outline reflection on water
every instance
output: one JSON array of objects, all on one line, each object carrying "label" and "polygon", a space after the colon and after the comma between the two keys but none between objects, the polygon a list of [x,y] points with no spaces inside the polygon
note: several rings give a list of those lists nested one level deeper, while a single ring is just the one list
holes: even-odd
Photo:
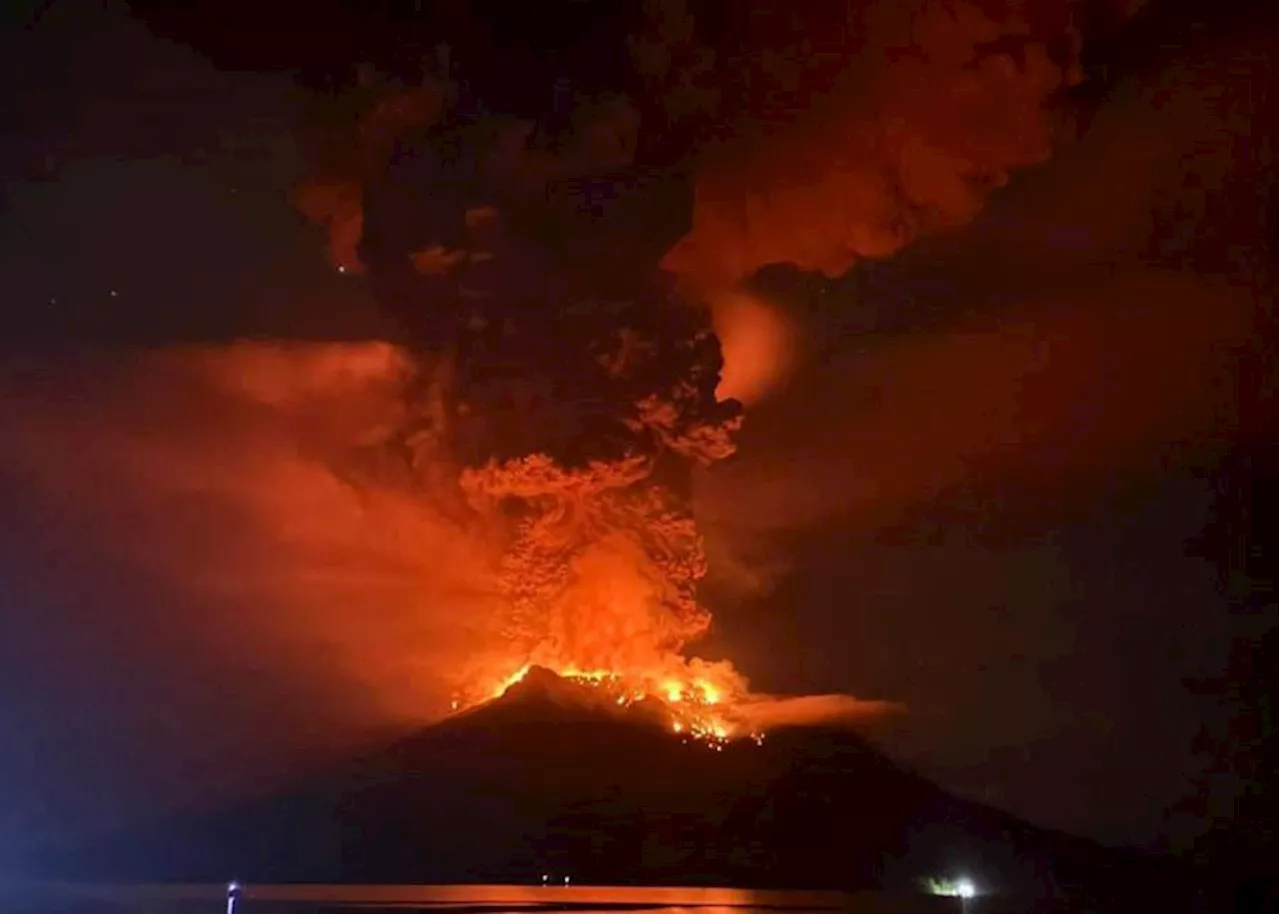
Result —
[{"label": "reflection on water", "polygon": [[[876,894],[744,890],[723,888],[611,887],[549,885],[545,886],[295,885],[249,885],[243,886],[233,914],[356,914],[427,911],[433,914],[524,914],[528,912],[571,912],[575,914],[608,914],[634,911],[661,914],[811,914],[819,912],[846,912],[850,914],[942,914],[960,910],[955,900],[925,896],[892,897]],[[0,887],[0,903],[7,914],[224,914],[228,911],[226,885],[175,885],[105,886],[41,885]],[[971,905],[970,910],[978,914],[979,906]]]}]

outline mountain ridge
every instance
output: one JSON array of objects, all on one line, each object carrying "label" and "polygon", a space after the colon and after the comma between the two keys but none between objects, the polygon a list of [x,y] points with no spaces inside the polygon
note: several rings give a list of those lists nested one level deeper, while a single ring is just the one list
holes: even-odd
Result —
[{"label": "mountain ridge", "polygon": [[742,738],[717,747],[673,734],[658,702],[620,707],[600,691],[535,669],[501,697],[444,719],[307,784],[218,813],[182,817],[58,855],[54,868],[63,876],[114,881],[222,881],[231,876],[253,882],[490,883],[537,884],[545,873],[570,876],[575,884],[862,890],[911,890],[923,879],[965,873],[985,890],[1045,899],[1094,893],[1093,885],[1145,884],[1148,865],[1139,857],[1031,825],[997,810],[953,796],[919,774],[897,765],[848,728],[804,726],[773,730],[760,742]]}]

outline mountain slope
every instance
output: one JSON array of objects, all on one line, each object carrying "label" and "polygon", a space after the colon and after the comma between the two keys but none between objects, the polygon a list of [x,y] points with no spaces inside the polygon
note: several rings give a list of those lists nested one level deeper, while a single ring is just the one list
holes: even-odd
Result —
[{"label": "mountain slope", "polygon": [[591,691],[536,670],[503,698],[425,729],[316,784],[219,814],[178,821],[63,857],[61,870],[81,877],[120,880],[222,880],[232,874],[251,881],[538,882],[543,873],[591,884],[706,884],[800,888],[908,888],[924,876],[965,872],[992,889],[1042,896],[1108,879],[1137,865],[1087,842],[1047,832],[990,809],[954,797],[922,778],[897,766],[850,732],[810,728],[777,731],[763,741],[737,740],[719,750],[672,735],[643,704],[622,711]]}]

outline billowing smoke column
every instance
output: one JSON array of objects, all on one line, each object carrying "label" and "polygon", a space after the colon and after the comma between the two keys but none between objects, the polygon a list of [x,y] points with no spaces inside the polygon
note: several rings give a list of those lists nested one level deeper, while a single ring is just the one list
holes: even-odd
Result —
[{"label": "billowing smoke column", "polygon": [[[411,421],[383,442],[413,465],[456,474],[463,509],[503,545],[496,583],[506,613],[501,656],[563,669],[606,670],[661,679],[679,664],[678,649],[704,632],[710,619],[695,596],[706,562],[690,509],[688,468],[730,455],[740,408],[716,397],[722,359],[707,313],[677,298],[674,282],[655,269],[656,257],[679,229],[680,208],[672,210],[665,233],[650,205],[656,179],[633,166],[635,114],[622,100],[598,105],[554,148],[537,148],[528,123],[464,117],[439,92],[435,107],[421,103],[427,92],[393,97],[372,113],[365,128],[389,160],[366,174],[359,253],[380,302],[401,321],[405,344],[423,365]],[[732,674],[706,669],[726,689]],[[403,102],[413,124],[396,124]]]},{"label": "billowing smoke column", "polygon": [[350,181],[315,182],[300,200],[305,211],[329,225],[334,259],[343,269],[367,269],[377,299],[398,320],[422,367],[410,422],[382,443],[414,468],[449,468],[465,505],[505,543],[498,577],[512,656],[564,669],[664,671],[710,622],[695,593],[706,562],[688,499],[689,468],[731,455],[741,406],[717,395],[723,360],[710,315],[749,364],[734,365],[727,392],[758,392],[784,360],[781,326],[761,317],[749,281],[761,267],[778,262],[836,276],[860,258],[890,255],[921,233],[956,226],[970,219],[1011,170],[1041,161],[1050,153],[1052,102],[1080,77],[1074,5],[884,0],[869,4],[809,3],[770,13],[757,5],[707,5],[694,18],[679,2],[646,6],[625,43],[633,67],[629,87],[590,93],[562,80],[543,118],[502,117],[446,74],[458,63],[442,52],[414,87],[378,90],[369,70],[361,76],[373,99],[361,124],[360,189]]}]

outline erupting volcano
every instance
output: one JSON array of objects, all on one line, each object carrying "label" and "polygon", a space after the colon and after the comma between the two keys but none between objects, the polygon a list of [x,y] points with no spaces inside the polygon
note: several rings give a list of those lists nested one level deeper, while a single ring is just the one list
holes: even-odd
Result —
[{"label": "erupting volcano", "polygon": [[[630,674],[621,674],[608,670],[580,670],[570,668],[551,673],[572,686],[597,691],[604,700],[624,709],[642,702],[658,703],[673,734],[704,741],[713,749],[721,749],[728,740],[742,734],[742,728],[733,722],[733,706],[727,703],[725,693],[707,678],[699,677],[688,680],[677,678],[677,674],[661,680]],[[530,664],[523,667],[496,688],[494,698],[501,698],[514,686],[524,681],[532,672],[541,669]],[[706,664],[695,658],[685,665],[691,670]],[[722,663],[726,677],[734,675],[731,667]],[[758,742],[764,737],[758,732],[750,732],[751,737]]]},{"label": "erupting volcano", "polygon": [[[1164,579],[1164,546],[1189,559],[1180,494],[1157,513],[1165,546],[1130,525],[1129,463],[1159,457],[1161,473],[1131,479],[1157,489],[1167,463],[1193,459],[1191,431],[1216,455],[1227,404],[1255,375],[1219,373],[1246,348],[1247,313],[1190,288],[1203,262],[1174,183],[1210,199],[1214,186],[1178,163],[1201,150],[1162,113],[1182,89],[1152,82],[1153,131],[1138,143],[1124,130],[1079,157],[1065,189],[1034,183],[964,241],[937,239],[899,257],[918,237],[960,229],[1016,171],[1042,163],[1085,93],[1081,33],[1133,12],[1090,0],[870,0],[858,3],[631,0],[621,4],[376,4],[369,35],[334,34],[343,51],[309,74],[297,128],[309,174],[294,202],[328,230],[334,275],[320,275],[360,317],[325,331],[307,322],[330,305],[318,296],[272,331],[229,325],[200,345],[95,353],[56,378],[38,355],[0,378],[10,515],[6,594],[18,621],[5,669],[18,667],[15,768],[37,785],[58,764],[86,798],[30,791],[59,815],[107,795],[138,828],[47,854],[22,827],[0,830],[32,845],[33,871],[103,880],[709,885],[957,891],[953,877],[1064,909],[1097,909],[1095,887],[1133,886],[1117,910],[1155,909],[1159,868],[1023,822],[986,801],[1066,824],[1136,784],[1134,806],[1108,815],[1178,818],[1170,772],[1122,750],[1193,720],[1155,721],[1180,680],[1150,681],[1130,654],[1184,653],[1188,673],[1224,645],[1191,628],[1149,646],[1167,592],[1210,586],[1202,568]],[[952,785],[954,794],[883,754],[857,725],[897,707],[836,694],[779,698],[757,693],[712,638],[758,679],[909,696],[918,714],[875,740]],[[204,170],[205,152],[175,160],[184,178],[248,198],[236,143],[218,143],[236,168]],[[105,125],[125,112],[151,123],[159,70],[129,85],[137,104],[64,106]],[[125,193],[113,208],[87,193],[73,211],[118,233],[129,224]],[[78,237],[49,231],[52,267],[30,309],[48,300]],[[1127,258],[1156,250],[1180,278],[1125,281]],[[738,583],[756,599],[732,620],[740,632],[713,631],[712,611]],[[766,591],[775,546],[795,563],[783,590]],[[163,223],[184,248],[204,239],[186,217]],[[1145,185],[1109,212],[1135,162]],[[142,801],[187,814],[149,825]],[[1219,244],[1233,272],[1246,262],[1226,232]],[[57,148],[114,151],[68,133]],[[1106,513],[1075,493],[1108,488]],[[1205,815],[1220,774],[1205,768]],[[1234,191],[1204,211],[1236,210]],[[1126,161],[1094,171],[1095,153]],[[1177,233],[1108,225],[1152,222]],[[1084,186],[1093,203],[1065,205]]]},{"label": "erupting volcano", "polygon": [[[485,271],[516,257],[506,246],[520,240],[491,238],[487,258],[468,250],[445,275],[401,275],[417,299],[431,289],[433,305],[455,308],[452,335],[423,342],[444,367],[425,377],[411,418],[377,446],[414,479],[426,468],[445,477],[434,489],[486,541],[496,544],[491,585],[498,621],[489,650],[481,650],[457,682],[456,706],[467,707],[492,696],[534,663],[600,686],[622,703],[652,694],[681,709],[672,723],[717,740],[728,736],[731,724],[709,710],[746,691],[743,680],[726,664],[685,659],[681,649],[704,633],[711,619],[695,593],[707,563],[688,495],[689,467],[728,456],[739,419],[737,402],[716,400],[720,351],[704,314],[674,299],[674,290],[636,274],[622,287],[601,286],[595,265],[580,272],[555,261],[487,276]],[[583,308],[560,307],[564,296],[587,302]]]},{"label": "erupting volcano", "polygon": [[[303,211],[328,227],[334,264],[346,273],[364,271],[377,301],[399,326],[399,343],[416,366],[404,419],[375,442],[378,485],[390,465],[494,545],[492,600],[499,623],[454,678],[455,711],[492,699],[536,664],[597,688],[625,707],[645,695],[666,704],[672,730],[717,741],[758,732],[743,710],[752,702],[745,680],[727,663],[691,659],[686,652],[711,625],[696,590],[708,564],[691,505],[691,471],[731,456],[743,409],[728,393],[758,396],[787,362],[793,339],[750,283],[762,267],[781,262],[836,276],[860,258],[891,255],[918,235],[963,224],[1012,170],[1042,161],[1050,149],[1053,102],[1081,78],[1075,10],[1067,1],[1034,8],[935,4],[803,5],[791,20],[732,5],[696,16],[676,1],[631,9],[617,59],[581,84],[560,80],[550,98],[467,72],[466,50],[444,49],[393,76],[365,66],[354,101],[364,112],[347,148],[329,153],[298,199]],[[556,72],[570,72],[577,53],[594,60],[598,37],[557,36]],[[726,373],[715,326],[725,332],[742,363]],[[788,46],[804,63],[791,70],[778,64]]]},{"label": "erupting volcano", "polygon": [[[732,706],[746,694],[746,681],[727,663],[689,659],[682,651],[706,631],[711,617],[696,595],[708,564],[689,500],[691,469],[730,456],[742,409],[737,401],[717,398],[722,362],[708,309],[685,295],[656,259],[684,230],[688,207],[664,206],[682,178],[635,163],[636,124],[627,106],[596,106],[584,124],[552,145],[532,142],[533,123],[467,115],[443,83],[428,81],[425,88],[391,94],[368,113],[363,129],[361,234],[354,263],[367,269],[375,296],[402,327],[401,344],[417,367],[405,419],[368,449],[380,458],[369,479],[377,483],[391,467],[495,545],[492,596],[499,625],[455,681],[454,709],[464,709],[497,696],[535,664],[596,687],[621,706],[652,696],[669,708],[671,730],[717,742],[751,729],[733,719]],[[329,198],[313,189],[303,203]]]},{"label": "erupting volcano", "polygon": [[845,728],[789,728],[756,742],[705,735],[706,745],[665,732],[683,702],[646,697],[618,709],[616,685],[609,677],[567,676],[533,666],[496,699],[467,709],[298,788],[210,816],[191,816],[122,836],[108,846],[74,849],[63,864],[102,879],[154,879],[159,874],[206,882],[230,871],[255,882],[485,883],[538,885],[546,873],[567,874],[579,885],[711,885],[916,890],[919,875],[946,871],[951,860],[981,861],[984,886],[1044,895],[1056,879],[1063,886],[1126,863],[1139,880],[1145,871],[1086,842],[1043,831],[988,808],[955,797],[886,758]]}]

